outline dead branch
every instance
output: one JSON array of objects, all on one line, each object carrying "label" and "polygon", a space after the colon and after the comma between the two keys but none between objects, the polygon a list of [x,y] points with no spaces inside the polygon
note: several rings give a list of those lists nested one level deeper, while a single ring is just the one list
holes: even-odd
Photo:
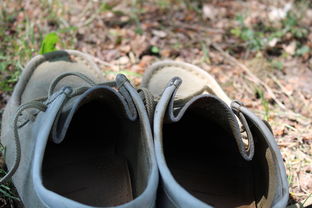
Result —
[{"label": "dead branch", "polygon": [[284,104],[283,104],[278,100],[273,91],[270,87],[256,76],[250,71],[248,67],[240,62],[235,58],[228,53],[223,50],[218,44],[210,42],[207,41],[209,45],[213,46],[216,50],[220,52],[223,56],[231,62],[231,63],[236,65],[243,69],[245,72],[255,84],[263,86],[267,92],[278,105],[283,109],[287,109]]}]

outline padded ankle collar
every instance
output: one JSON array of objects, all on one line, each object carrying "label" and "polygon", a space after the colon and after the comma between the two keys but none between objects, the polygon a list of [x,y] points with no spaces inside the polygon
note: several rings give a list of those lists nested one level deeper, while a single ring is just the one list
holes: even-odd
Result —
[{"label": "padded ankle collar", "polygon": [[63,110],[59,112],[54,123],[52,130],[52,139],[54,143],[61,143],[64,139],[68,130],[70,124],[75,114],[81,106],[95,100],[100,100],[103,102],[110,102],[115,108],[119,108],[119,112],[127,117],[128,119],[133,121],[137,119],[137,112],[135,108],[129,106],[128,101],[118,92],[114,89],[110,87],[104,86],[99,86],[91,88],[81,95],[73,98],[67,102],[66,106],[64,106]]}]

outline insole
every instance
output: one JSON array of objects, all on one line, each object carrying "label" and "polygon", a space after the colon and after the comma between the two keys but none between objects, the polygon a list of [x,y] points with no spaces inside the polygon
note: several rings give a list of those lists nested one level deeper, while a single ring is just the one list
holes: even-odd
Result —
[{"label": "insole", "polygon": [[254,208],[256,207],[253,194],[252,171],[249,167],[239,167],[234,165],[226,167],[222,167],[222,164],[211,163],[205,164],[201,161],[199,159],[191,158],[181,160],[176,158],[166,158],[171,171],[177,181],[180,184],[193,195],[200,200],[218,208],[231,208],[235,207],[246,208]]},{"label": "insole", "polygon": [[253,168],[252,163],[246,161],[240,156],[234,139],[229,133],[213,122],[199,114],[195,114],[188,112],[178,123],[164,124],[164,147],[166,162],[171,172],[178,183],[197,198],[204,202],[217,208],[231,208],[235,207],[246,208],[255,208],[254,183]]},{"label": "insole", "polygon": [[46,150],[45,161],[45,167],[43,167],[43,177],[44,185],[50,190],[54,191],[59,194],[84,204],[95,206],[116,206],[131,201],[133,198],[129,171],[126,159],[113,151],[113,146],[102,148],[102,152],[99,148],[95,147],[94,151],[90,151],[77,148],[72,149],[59,146],[51,143],[47,152]]},{"label": "insole", "polygon": [[48,142],[44,157],[42,172],[43,182],[46,188],[68,198],[88,205],[101,207],[121,205],[132,200],[133,197],[130,174],[131,169],[127,164],[128,159],[120,150],[120,146],[124,139],[120,126],[124,125],[121,117],[116,112],[113,105],[109,105],[103,100],[98,100],[90,100],[82,105],[75,114],[68,129],[65,139],[59,144],[55,144],[52,142]]}]

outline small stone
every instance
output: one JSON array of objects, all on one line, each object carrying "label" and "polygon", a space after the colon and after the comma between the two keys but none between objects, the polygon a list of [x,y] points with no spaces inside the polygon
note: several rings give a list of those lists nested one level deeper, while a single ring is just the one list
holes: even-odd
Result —
[{"label": "small stone", "polygon": [[152,30],[152,34],[155,36],[157,36],[161,38],[165,38],[167,35],[167,33],[163,31],[159,30]]},{"label": "small stone", "polygon": [[123,56],[119,58],[117,62],[118,64],[123,65],[127,65],[130,61],[130,60],[127,56]]}]

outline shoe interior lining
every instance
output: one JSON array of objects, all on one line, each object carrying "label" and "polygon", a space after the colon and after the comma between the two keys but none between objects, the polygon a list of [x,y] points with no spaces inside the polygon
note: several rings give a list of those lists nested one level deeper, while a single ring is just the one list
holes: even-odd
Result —
[{"label": "shoe interior lining", "polygon": [[139,157],[144,149],[144,141],[141,136],[141,132],[139,122],[134,122],[129,120],[120,112],[121,105],[121,101],[112,102],[112,96],[107,96],[107,99],[95,100],[89,102],[80,107],[74,116],[71,124],[63,142],[59,144],[49,142],[47,146],[44,158],[42,171],[43,183],[46,188],[66,197],[84,204],[95,206],[114,206],[126,203],[137,197],[145,188],[148,175],[148,166],[147,161]]},{"label": "shoe interior lining", "polygon": [[[262,173],[263,167],[254,167],[258,165],[257,158],[261,158],[263,151],[259,149],[253,161],[247,162],[239,154],[234,138],[218,125],[214,120],[219,118],[206,118],[203,111],[189,109],[180,121],[176,123],[165,124],[163,131],[164,152],[167,164],[176,181],[189,192],[197,198],[206,203],[215,207],[228,208],[238,207],[243,208],[255,208],[260,197],[255,195],[255,189],[257,189],[257,195],[264,195],[264,189],[267,179],[263,176],[267,173]],[[254,180],[260,181],[264,184],[258,187]],[[255,175],[255,170],[258,171]]]}]

